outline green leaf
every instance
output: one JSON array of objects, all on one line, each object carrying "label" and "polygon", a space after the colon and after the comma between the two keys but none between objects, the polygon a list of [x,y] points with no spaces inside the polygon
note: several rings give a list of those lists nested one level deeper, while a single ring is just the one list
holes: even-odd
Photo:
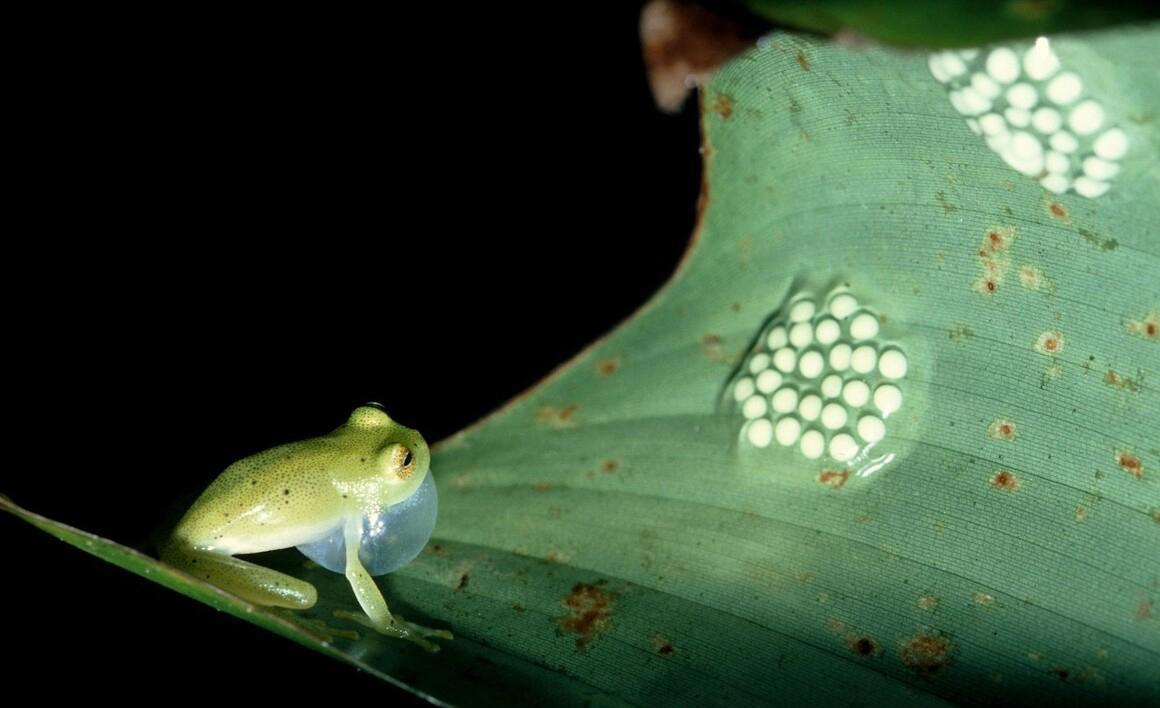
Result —
[{"label": "green leaf", "polygon": [[[1069,702],[1155,703],[1160,700],[1160,348],[1153,328],[1160,308],[1160,160],[1158,26],[1054,42],[1061,59],[1105,110],[1104,122],[1126,131],[1129,148],[1105,195],[1053,194],[1012,168],[957,113],[924,58],[780,35],[724,68],[703,96],[706,178],[700,222],[688,256],[669,285],[633,318],[520,399],[436,447],[433,465],[440,491],[440,520],[427,553],[385,581],[387,599],[408,618],[455,631],[441,653],[433,656],[334,619],[335,609],[358,609],[343,577],[309,566],[292,551],[273,555],[271,563],[317,584],[322,600],[310,613],[275,613],[245,604],[136,552],[0,502],[0,506],[89,552],[298,641],[448,702],[698,704],[806,703]],[[895,456],[871,475],[824,457],[813,462],[794,448],[752,446],[730,391],[793,292],[819,292],[843,282],[880,316],[881,336],[901,346],[909,359],[900,413],[888,419],[882,448]]]},{"label": "green leaf", "polygon": [[1075,0],[931,0],[905,3],[887,0],[745,0],[752,11],[775,22],[802,29],[830,34],[845,30],[853,30],[872,38],[895,45],[918,47],[966,47],[1000,40],[1107,27],[1129,22],[1156,18],[1159,12],[1153,4],[1100,4]]}]

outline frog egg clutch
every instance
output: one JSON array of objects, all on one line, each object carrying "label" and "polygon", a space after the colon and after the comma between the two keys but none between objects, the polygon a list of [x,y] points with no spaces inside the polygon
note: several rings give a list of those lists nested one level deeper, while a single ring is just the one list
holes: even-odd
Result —
[{"label": "frog egg clutch", "polygon": [[[405,500],[363,517],[359,559],[370,574],[376,576],[390,573],[404,566],[418,556],[432,535],[437,515],[437,494],[432,474],[428,471],[424,480],[416,491]],[[316,542],[296,546],[303,554],[326,569],[343,575],[346,569],[344,528],[340,525],[327,536]]]},{"label": "frog egg clutch", "polygon": [[869,475],[890,460],[892,455],[874,456],[873,449],[887,436],[888,420],[903,407],[909,359],[901,346],[883,333],[883,316],[862,304],[851,290],[841,286],[821,297],[804,290],[793,293],[765,326],[729,384],[726,403],[741,415],[740,444],[752,448],[786,448],[804,460],[858,468],[858,475]]}]

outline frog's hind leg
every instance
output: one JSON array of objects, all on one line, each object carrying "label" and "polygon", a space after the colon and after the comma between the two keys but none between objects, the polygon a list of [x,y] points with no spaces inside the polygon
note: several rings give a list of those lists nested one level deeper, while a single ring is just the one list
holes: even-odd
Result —
[{"label": "frog's hind leg", "polygon": [[255,604],[301,610],[313,607],[317,600],[317,591],[311,584],[280,572],[230,556],[171,543],[162,552],[162,559],[169,564]]}]

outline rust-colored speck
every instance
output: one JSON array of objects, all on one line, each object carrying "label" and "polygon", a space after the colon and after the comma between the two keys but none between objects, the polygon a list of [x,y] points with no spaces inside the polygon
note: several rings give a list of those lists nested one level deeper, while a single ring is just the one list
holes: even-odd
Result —
[{"label": "rust-colored speck", "polygon": [[1009,226],[1001,226],[987,229],[984,234],[983,239],[978,251],[982,273],[974,284],[974,289],[981,294],[990,295],[996,293],[1010,265],[1007,252],[1016,235],[1015,227]]},{"label": "rust-colored speck", "polygon": [[995,439],[1007,441],[1011,441],[1015,439],[1017,435],[1016,423],[1007,419],[997,419],[991,423],[988,429],[989,436]]},{"label": "rust-colored speck", "polygon": [[446,555],[446,549],[440,544],[431,544],[425,547],[425,551],[430,554],[438,556]]},{"label": "rust-colored speck", "polygon": [[566,428],[575,426],[574,416],[579,407],[576,403],[560,407],[545,405],[538,408],[535,415],[536,422],[547,427],[560,428]]},{"label": "rust-colored speck", "polygon": [[613,474],[619,469],[619,462],[614,459],[605,460],[601,465],[601,471],[605,474]]},{"label": "rust-colored speck", "polygon": [[1137,479],[1142,479],[1143,475],[1143,466],[1141,460],[1136,456],[1126,451],[1119,451],[1116,455],[1117,462],[1122,469],[1131,474]]},{"label": "rust-colored speck", "polygon": [[727,94],[721,93],[716,95],[712,108],[713,112],[719,115],[722,119],[726,120],[730,119],[733,114],[733,107],[734,101],[733,97]]},{"label": "rust-colored speck", "polygon": [[513,610],[519,613],[522,613],[526,611],[526,607],[519,603],[513,603],[511,607]]},{"label": "rust-colored speck", "polygon": [[849,476],[849,472],[845,470],[823,470],[818,474],[817,481],[822,484],[827,485],[833,489],[840,489],[847,481]]},{"label": "rust-colored speck", "polygon": [[469,575],[467,572],[463,572],[460,577],[454,590],[456,592],[461,592],[467,588],[469,583]]},{"label": "rust-colored speck", "polygon": [[1160,524],[1160,508],[1152,510],[1151,517],[1155,523]]},{"label": "rust-colored speck", "polygon": [[985,295],[991,295],[997,292],[999,285],[998,281],[993,277],[985,275],[979,278],[975,283],[974,287],[975,291]]},{"label": "rust-colored speck", "polygon": [[1129,391],[1137,394],[1141,388],[1139,380],[1123,375],[1109,368],[1104,378],[1104,383],[1114,388]]},{"label": "rust-colored speck", "polygon": [[1131,334],[1155,342],[1160,341],[1160,312],[1153,310],[1141,320],[1126,320],[1127,331]]},{"label": "rust-colored speck", "polygon": [[597,365],[597,369],[599,374],[604,377],[608,377],[617,372],[621,364],[621,358],[619,355],[614,357],[600,361]]},{"label": "rust-colored speck", "polygon": [[1103,238],[1081,227],[1078,231],[1082,238],[1089,244],[1105,252],[1109,252],[1115,250],[1119,247],[1118,241],[1113,238]]},{"label": "rust-colored speck", "polygon": [[709,333],[702,336],[701,343],[706,356],[711,362],[723,362],[725,358],[722,348],[722,338],[718,335]]},{"label": "rust-colored speck", "polygon": [[1150,598],[1143,598],[1137,606],[1136,617],[1137,621],[1145,621],[1149,619],[1151,615],[1153,606],[1153,600]]},{"label": "rust-colored speck", "polygon": [[951,644],[943,637],[919,634],[906,640],[901,649],[900,658],[907,667],[919,674],[931,676],[938,673],[950,663]]},{"label": "rust-colored speck", "polygon": [[868,657],[874,656],[878,654],[880,649],[877,643],[872,638],[850,634],[846,638],[847,644],[852,652],[861,656]]},{"label": "rust-colored speck", "polygon": [[975,332],[971,327],[965,324],[961,323],[957,324],[948,331],[949,338],[954,341],[958,341],[970,339],[975,337]]},{"label": "rust-colored speck", "polygon": [[797,50],[795,57],[797,62],[802,69],[808,71],[810,70],[810,66],[809,62],[804,53],[800,50]]},{"label": "rust-colored speck", "polygon": [[1059,353],[1063,349],[1064,341],[1062,333],[1057,330],[1049,330],[1040,334],[1037,339],[1035,345],[1035,349],[1041,353],[1052,355]]},{"label": "rust-colored speck", "polygon": [[561,630],[566,633],[577,633],[576,645],[579,648],[583,648],[591,641],[607,631],[611,625],[611,611],[616,599],[615,594],[601,589],[599,584],[577,583],[572,588],[570,593],[563,599],[563,603],[570,613],[559,620]]},{"label": "rust-colored speck", "polygon": [[550,482],[545,482],[539,482],[534,485],[534,490],[538,492],[546,492],[552,490],[555,486]]},{"label": "rust-colored speck", "polygon": [[1048,206],[1049,213],[1055,218],[1062,221],[1066,222],[1069,220],[1067,209],[1057,202],[1051,201]]},{"label": "rust-colored speck", "polygon": [[671,655],[676,651],[671,641],[661,634],[657,634],[654,638],[653,643],[654,649],[658,654],[666,656]]},{"label": "rust-colored speck", "polygon": [[1000,470],[991,478],[991,486],[997,489],[1001,489],[1007,491],[1015,491],[1019,486],[1019,480],[1013,473],[1007,470]]}]

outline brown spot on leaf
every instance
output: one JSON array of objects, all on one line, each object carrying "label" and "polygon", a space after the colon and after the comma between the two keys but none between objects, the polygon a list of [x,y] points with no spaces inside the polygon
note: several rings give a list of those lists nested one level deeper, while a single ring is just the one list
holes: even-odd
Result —
[{"label": "brown spot on leaf", "polygon": [[990,295],[997,292],[1009,267],[1009,258],[1007,252],[1016,237],[1015,227],[1010,226],[991,227],[985,231],[983,239],[978,251],[982,273],[975,282],[974,289],[981,294]]},{"label": "brown spot on leaf", "polygon": [[1020,267],[1019,276],[1020,284],[1026,289],[1039,291],[1054,292],[1054,287],[1039,268],[1029,265],[1024,265]]},{"label": "brown spot on leaf", "polygon": [[519,603],[513,603],[511,607],[513,610],[519,613],[522,613],[526,611],[526,607]]},{"label": "brown spot on leaf", "polygon": [[999,470],[991,479],[991,486],[997,489],[1001,489],[1007,491],[1014,491],[1018,489],[1020,483],[1015,474],[1007,470]]},{"label": "brown spot on leaf", "polygon": [[1081,228],[1077,230],[1087,243],[1105,252],[1113,251],[1119,247],[1118,241],[1113,238],[1103,238],[1084,228]]},{"label": "brown spot on leaf", "polygon": [[972,328],[965,324],[959,323],[952,327],[948,332],[950,340],[959,341],[974,338],[976,334]]},{"label": "brown spot on leaf", "polygon": [[613,474],[619,469],[619,462],[614,459],[605,460],[601,465],[601,471],[606,474]]},{"label": "brown spot on leaf", "polygon": [[974,604],[982,606],[992,606],[995,604],[995,600],[992,595],[979,591],[977,591],[972,594],[972,600]]},{"label": "brown spot on leaf", "polygon": [[945,214],[951,214],[958,211],[958,207],[950,203],[943,191],[938,191],[936,194],[936,198],[943,210]]},{"label": "brown spot on leaf", "polygon": [[611,627],[611,611],[615,602],[616,595],[599,587],[600,584],[577,583],[572,587],[571,592],[563,599],[563,603],[570,613],[558,621],[563,632],[577,634],[576,644],[577,648],[583,648],[592,640],[606,632]]},{"label": "brown spot on leaf", "polygon": [[730,119],[733,113],[733,109],[734,99],[729,94],[719,93],[714,100],[711,110],[725,120]]},{"label": "brown spot on leaf", "polygon": [[[1140,380],[1129,377],[1118,373],[1109,368],[1104,378],[1104,383],[1114,388],[1125,390],[1135,393],[1139,392],[1141,388]],[[1142,379],[1142,375],[1138,378]]]},{"label": "brown spot on leaf", "polygon": [[929,595],[923,595],[918,598],[917,605],[920,609],[931,611],[937,608],[939,601],[936,597]]},{"label": "brown spot on leaf", "polygon": [[657,634],[654,638],[653,642],[654,650],[659,654],[667,656],[674,653],[675,649],[671,642],[667,638],[660,634]]},{"label": "brown spot on leaf", "polygon": [[1157,508],[1152,511],[1151,515],[1152,519],[1155,523],[1160,524],[1160,508]]},{"label": "brown spot on leaf", "polygon": [[868,657],[875,656],[879,653],[880,649],[877,643],[873,639],[868,637],[851,634],[846,637],[847,644],[852,652],[861,656]]},{"label": "brown spot on leaf", "polygon": [[707,333],[701,339],[701,343],[707,358],[713,362],[723,362],[725,358],[722,348],[722,338],[716,334]]},{"label": "brown spot on leaf", "polygon": [[800,50],[798,50],[795,55],[795,58],[800,67],[804,70],[809,71],[810,69],[810,65],[808,60],[804,53]]},{"label": "brown spot on leaf", "polygon": [[1082,523],[1086,521],[1088,510],[1084,505],[1080,504],[1076,506],[1074,516],[1076,523]]},{"label": "brown spot on leaf", "polygon": [[991,295],[997,292],[999,285],[998,281],[995,277],[985,275],[980,277],[975,284],[974,289],[981,294]]},{"label": "brown spot on leaf", "polygon": [[1137,479],[1142,479],[1143,475],[1143,466],[1141,461],[1138,457],[1127,451],[1117,451],[1116,456],[1117,462],[1122,469],[1131,474]]},{"label": "brown spot on leaf", "polygon": [[1015,439],[1017,434],[1016,426],[1014,422],[1007,419],[995,419],[988,428],[988,433],[991,437],[999,440],[1010,441]]},{"label": "brown spot on leaf", "polygon": [[576,404],[570,404],[565,406],[560,407],[549,405],[545,405],[538,408],[535,415],[536,422],[547,427],[556,428],[567,428],[576,426],[574,418],[575,413],[580,407]]},{"label": "brown spot on leaf", "polygon": [[901,648],[900,658],[907,667],[919,674],[929,676],[937,674],[945,668],[950,662],[951,645],[944,637],[920,634],[906,640]]},{"label": "brown spot on leaf", "polygon": [[1150,598],[1143,598],[1137,606],[1136,617],[1137,621],[1147,621],[1151,615],[1153,606],[1153,600]]},{"label": "brown spot on leaf", "polygon": [[546,492],[551,490],[555,487],[551,482],[543,481],[541,482],[537,482],[534,486],[534,490],[538,492]]},{"label": "brown spot on leaf", "polygon": [[614,357],[600,361],[597,365],[597,370],[600,375],[604,377],[608,377],[617,372],[621,365],[622,356],[618,355]]},{"label": "brown spot on leaf", "polygon": [[466,589],[469,583],[469,576],[468,572],[463,572],[460,577],[454,590],[456,592],[460,592]]},{"label": "brown spot on leaf", "polygon": [[1160,340],[1160,312],[1153,310],[1141,320],[1126,320],[1127,331],[1131,334],[1155,342]]},{"label": "brown spot on leaf", "polygon": [[1040,334],[1035,343],[1035,349],[1041,353],[1051,355],[1055,355],[1062,351],[1064,341],[1062,333],[1057,330],[1048,330]]},{"label": "brown spot on leaf", "polygon": [[848,481],[849,473],[847,470],[822,470],[817,477],[817,481],[822,484],[827,485],[833,489],[840,489]]},{"label": "brown spot on leaf", "polygon": [[1048,211],[1051,216],[1065,223],[1069,221],[1069,216],[1065,207],[1056,201],[1050,201],[1048,205]]},{"label": "brown spot on leaf", "polygon": [[986,233],[984,241],[984,248],[991,253],[994,253],[1006,250],[1009,246],[1014,236],[1014,231],[1012,227],[990,228]]},{"label": "brown spot on leaf", "polygon": [[433,555],[441,556],[446,554],[446,549],[440,544],[431,544],[425,547],[425,551]]}]

